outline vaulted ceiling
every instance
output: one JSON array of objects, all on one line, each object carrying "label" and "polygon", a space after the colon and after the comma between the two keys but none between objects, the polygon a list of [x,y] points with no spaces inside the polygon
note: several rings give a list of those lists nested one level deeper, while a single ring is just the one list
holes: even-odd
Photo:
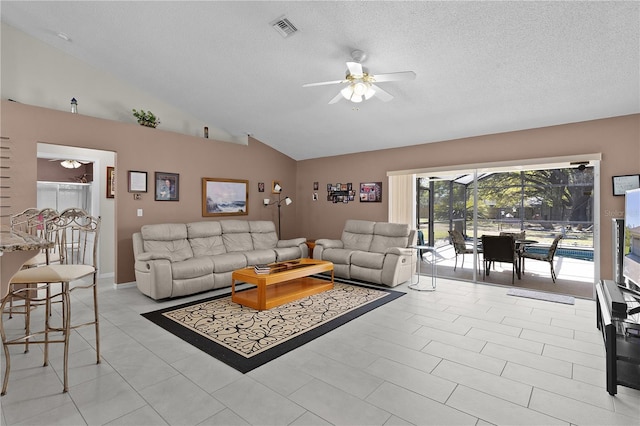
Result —
[{"label": "vaulted ceiling", "polygon": [[[248,134],[298,160],[604,118],[640,112],[640,2],[537,2],[317,1],[83,2],[1,2],[1,20],[190,114],[232,134]],[[385,103],[376,97],[356,105],[345,100],[328,104],[344,84],[302,88],[305,83],[343,79],[354,48],[368,54],[362,64],[373,74],[412,70],[416,73],[416,80],[378,83],[395,98]],[[285,39],[270,23],[285,16],[298,30]],[[72,42],[62,41],[56,33],[66,33]]]}]

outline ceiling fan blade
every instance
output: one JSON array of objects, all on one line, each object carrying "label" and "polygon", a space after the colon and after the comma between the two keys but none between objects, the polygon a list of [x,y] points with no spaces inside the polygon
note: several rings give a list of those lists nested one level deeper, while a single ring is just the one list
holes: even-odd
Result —
[{"label": "ceiling fan blade", "polygon": [[336,96],[329,101],[328,104],[333,104],[339,102],[343,97],[340,91]]},{"label": "ceiling fan blade", "polygon": [[356,62],[347,62],[346,64],[349,71],[350,75],[357,78],[357,77],[361,77],[363,75],[363,71],[362,66],[360,63]]},{"label": "ceiling fan blade", "polygon": [[326,85],[330,85],[334,84],[345,83],[349,81],[347,80],[338,80],[334,81],[330,81],[314,83],[303,84],[302,87],[309,87]]},{"label": "ceiling fan blade", "polygon": [[383,90],[377,86],[373,84],[372,83],[371,88],[375,90],[375,94],[374,96],[378,97],[381,101],[387,102],[393,99],[393,96],[387,92]]},{"label": "ceiling fan blade", "polygon": [[372,81],[379,83],[380,82],[395,81],[412,80],[416,78],[415,72],[411,71],[405,71],[403,72],[388,73],[382,74],[377,74],[372,76]]}]

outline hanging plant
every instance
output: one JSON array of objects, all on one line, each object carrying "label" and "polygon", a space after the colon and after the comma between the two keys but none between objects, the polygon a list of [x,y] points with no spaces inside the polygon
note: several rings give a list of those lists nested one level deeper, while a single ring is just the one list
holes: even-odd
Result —
[{"label": "hanging plant", "polygon": [[142,110],[139,111],[133,108],[133,114],[136,118],[139,124],[143,126],[156,128],[160,122],[159,118],[150,111],[146,111]]}]

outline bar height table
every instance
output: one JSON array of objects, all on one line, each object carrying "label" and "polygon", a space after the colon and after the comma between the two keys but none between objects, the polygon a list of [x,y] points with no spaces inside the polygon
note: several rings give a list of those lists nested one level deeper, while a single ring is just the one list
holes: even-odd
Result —
[{"label": "bar height table", "polygon": [[12,231],[9,227],[3,226],[0,229],[0,300],[6,296],[9,290],[10,282],[13,276],[22,266],[25,262],[36,255],[42,249],[51,247],[53,243],[32,235],[17,231]]},{"label": "bar height table", "polygon": [[[413,290],[420,291],[436,291],[436,279],[437,275],[436,258],[436,248],[432,246],[422,245],[418,245],[414,246],[409,247],[417,251],[418,259],[418,278],[416,283],[411,283],[408,287]],[[431,271],[431,287],[424,285],[420,285],[421,267],[421,263],[422,259],[420,254],[422,250],[431,252],[433,256]]]}]

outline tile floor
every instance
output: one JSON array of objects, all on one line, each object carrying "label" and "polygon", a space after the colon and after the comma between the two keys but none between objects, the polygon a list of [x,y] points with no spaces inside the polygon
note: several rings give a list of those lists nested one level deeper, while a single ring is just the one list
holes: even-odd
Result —
[{"label": "tile floor", "polygon": [[[614,398],[605,391],[605,360],[602,340],[595,326],[595,302],[578,298],[574,306],[508,296],[506,288],[439,278],[436,292],[418,292],[407,289],[406,284],[395,288],[408,294],[244,375],[205,354],[141,317],[140,313],[183,302],[196,297],[158,303],[140,294],[135,287],[114,289],[110,281],[100,283],[102,363],[96,366],[92,329],[79,329],[72,337],[70,361],[70,392],[61,393],[61,349],[55,345],[49,367],[41,367],[42,347],[36,346],[26,355],[20,347],[12,347],[12,367],[8,394],[1,398],[1,425],[380,425],[434,424],[503,425],[636,425],[640,423],[640,391],[621,387]],[[87,315],[88,293],[73,300],[74,319]],[[9,331],[22,327],[22,317],[9,320],[4,316]]]}]

